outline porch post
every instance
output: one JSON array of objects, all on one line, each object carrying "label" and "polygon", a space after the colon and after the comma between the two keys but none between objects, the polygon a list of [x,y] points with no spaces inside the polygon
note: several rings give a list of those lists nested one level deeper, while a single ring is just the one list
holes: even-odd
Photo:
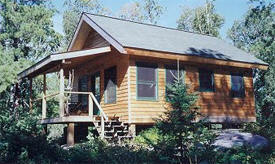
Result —
[{"label": "porch post", "polygon": [[135,137],[136,135],[136,125],[134,124],[129,124],[129,132],[131,136]]},{"label": "porch post", "polygon": [[60,89],[59,93],[60,91],[59,96],[59,109],[60,117],[63,117],[64,115],[64,70],[61,66],[60,70],[60,74],[59,72],[60,76]]},{"label": "porch post", "polygon": [[29,89],[29,109],[31,113],[33,108],[32,100],[33,102],[32,95],[32,85],[33,81],[31,77],[29,80],[30,82],[29,86],[30,84]]},{"label": "porch post", "polygon": [[102,112],[101,115],[101,139],[104,139],[105,131],[105,123]]},{"label": "porch post", "polygon": [[92,96],[90,93],[88,96],[88,105],[89,103],[88,108],[88,114],[89,116],[93,116],[93,103]]},{"label": "porch post", "polygon": [[46,74],[43,74],[43,87],[42,102],[42,119],[45,119],[46,117]]},{"label": "porch post", "polygon": [[74,144],[74,131],[75,127],[74,123],[68,123],[67,130],[67,145],[69,146],[73,146]]}]

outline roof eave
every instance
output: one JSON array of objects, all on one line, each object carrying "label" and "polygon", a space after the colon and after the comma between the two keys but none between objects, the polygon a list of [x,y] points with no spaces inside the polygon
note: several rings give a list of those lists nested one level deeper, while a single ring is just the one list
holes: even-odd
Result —
[{"label": "roof eave", "polygon": [[178,59],[184,61],[188,61],[196,63],[216,64],[217,65],[224,65],[236,67],[247,68],[251,68],[249,69],[255,68],[263,70],[267,70],[269,65],[268,64],[256,63],[246,62],[231,60],[226,60],[211,58],[198,56],[194,56],[186,54],[172,53],[174,52],[159,51],[144,49],[142,49],[134,47],[125,47],[125,49],[129,55],[134,55],[152,57],[162,58],[171,59]]},{"label": "roof eave", "polygon": [[31,76],[32,75],[37,71],[51,63],[56,62],[57,62],[68,59],[77,58],[91,55],[100,54],[104,53],[111,52],[111,47],[109,46],[105,47],[97,48],[92,49],[76,51],[66,52],[54,54],[48,56],[44,58],[38,62],[26,69],[18,74],[18,79],[20,79]]},{"label": "roof eave", "polygon": [[75,32],[73,37],[69,45],[68,50],[69,51],[71,51],[74,44],[76,40],[77,36],[80,31],[81,26],[83,22],[85,22],[98,33],[108,42],[121,53],[123,54],[127,53],[126,52],[124,48],[121,43],[120,43],[113,37],[108,33],[101,27],[93,21],[90,17],[85,14],[87,13],[82,13],[81,17]]}]

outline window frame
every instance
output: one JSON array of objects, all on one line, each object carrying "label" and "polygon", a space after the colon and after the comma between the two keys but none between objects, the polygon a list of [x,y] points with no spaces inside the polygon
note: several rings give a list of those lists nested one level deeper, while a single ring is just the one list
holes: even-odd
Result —
[{"label": "window frame", "polygon": [[[231,82],[230,80],[231,83],[230,88],[231,86],[230,91],[230,96],[233,98],[244,98],[245,96],[245,86],[244,77],[243,73],[231,73]],[[233,95],[232,85],[233,87],[232,83],[233,85],[233,81],[232,77],[234,76],[240,76],[242,80],[242,89],[240,94],[236,96],[237,95]]]},{"label": "window frame", "polygon": [[[200,68],[199,71],[199,91],[202,92],[215,92],[215,84],[214,71],[212,70]],[[202,88],[201,81],[202,81],[200,77],[202,76],[200,76],[202,72],[210,72],[211,74],[212,88],[207,88],[209,89]]]},{"label": "window frame", "polygon": [[[143,62],[136,62],[136,100],[143,101],[158,101],[158,88],[159,90],[158,83],[158,65],[157,63]],[[142,97],[138,96],[138,85],[141,84],[151,84],[153,83],[143,82],[138,81],[138,67],[141,66],[149,66],[148,65],[153,67],[151,68],[155,68],[155,96],[153,97]]]},{"label": "window frame", "polygon": [[[104,91],[104,104],[116,104],[117,102],[117,75],[118,77],[117,72],[117,66],[112,66],[106,69],[104,69],[104,77],[103,75],[104,87],[103,85]],[[107,93],[106,93],[107,91],[106,78],[105,79],[106,73],[105,73],[108,69],[109,70],[111,69],[115,69],[116,74],[115,79],[115,101],[113,102],[107,102],[106,95],[107,97]]]}]

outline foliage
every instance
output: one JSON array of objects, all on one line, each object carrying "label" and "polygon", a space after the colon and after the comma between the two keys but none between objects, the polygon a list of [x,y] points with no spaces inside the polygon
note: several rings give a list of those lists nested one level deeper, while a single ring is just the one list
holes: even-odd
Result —
[{"label": "foliage", "polygon": [[[49,158],[49,156],[42,157],[41,154],[45,155],[49,155],[52,151],[46,152],[50,149],[42,126],[37,124],[39,115],[35,109],[33,113],[29,113],[29,101],[28,103],[29,95],[28,89],[29,87],[29,83],[23,79],[19,83],[17,80],[17,73],[28,66],[33,62],[57,50],[61,39],[61,35],[55,32],[53,28],[52,18],[56,10],[51,9],[44,0],[27,1],[5,0],[0,0],[0,57],[0,69],[1,73],[0,78],[0,149],[0,163],[11,163],[15,162],[24,163],[28,160],[40,160]],[[34,85],[34,98],[37,94],[38,88],[42,85]],[[45,150],[45,153],[40,153],[40,149]]]},{"label": "foliage", "polygon": [[242,147],[238,147],[226,150],[227,151],[217,151],[216,155],[217,161],[215,162],[222,164],[240,163],[245,164],[266,164],[275,163],[274,158],[271,153],[262,151],[258,151],[254,149],[253,149],[249,146],[246,145]]},{"label": "foliage", "polygon": [[160,17],[163,13],[164,11],[164,7],[163,7],[159,4],[159,0],[143,0],[145,1],[138,2],[138,1],[127,3],[120,9],[119,17],[123,19],[125,19],[140,22],[148,22],[153,24],[157,24],[157,22]]},{"label": "foliage", "polygon": [[211,35],[216,37],[219,36],[219,30],[223,24],[224,23],[224,19],[223,17],[216,13],[215,8],[213,1],[206,1],[205,6],[203,6],[193,9],[187,8],[183,8],[182,13],[180,17],[177,22],[178,26],[176,27],[179,29],[188,31],[193,32],[197,32],[203,34]]},{"label": "foliage", "polygon": [[83,12],[94,13],[92,14],[110,15],[110,11],[101,4],[100,0],[67,0],[69,1],[65,1],[64,6],[65,6],[65,10],[63,14],[63,20],[64,38],[64,45],[65,47],[68,46],[73,36],[75,30],[77,26],[80,16]]},{"label": "foliage", "polygon": [[139,135],[134,138],[134,143],[140,144],[140,145],[144,147],[148,147],[149,149],[150,145],[156,145],[162,136],[160,134],[159,130],[155,127],[152,128],[148,129],[149,130],[142,131]]},{"label": "foliage", "polygon": [[[199,108],[195,106],[197,98],[196,94],[188,92],[188,88],[181,82],[177,81],[173,84],[168,86],[166,98],[168,103],[170,103],[172,109],[167,111],[163,117],[157,122],[156,126],[162,136],[158,143],[154,145],[154,149],[162,154],[162,153],[167,154],[166,156],[169,160],[178,158],[180,163],[198,163],[203,160],[207,160],[207,158],[210,154],[213,155],[213,146],[211,146],[212,142],[215,137],[215,135],[204,126],[203,121],[195,120],[200,116],[199,112]],[[177,156],[177,158],[174,157]]]},{"label": "foliage", "polygon": [[2,72],[0,80],[1,87],[0,88],[0,92],[4,91],[11,84],[16,82],[17,77],[17,73],[28,66],[31,62],[43,57],[48,54],[57,50],[61,37],[58,33],[55,32],[53,28],[53,24],[51,19],[55,11],[51,9],[47,8],[43,1],[30,1],[0,0],[0,21],[1,19],[0,26],[0,71]]},{"label": "foliage", "polygon": [[[275,26],[274,22],[275,16],[274,10],[275,4],[271,2],[267,1],[259,0],[250,0],[253,7],[248,10],[244,17],[240,20],[236,21],[228,32],[228,37],[232,40],[234,45],[247,51],[248,51],[264,61],[270,65],[268,71],[254,70],[254,90],[256,102],[257,122],[255,123],[248,123],[244,125],[244,130],[252,133],[261,135],[269,139],[271,146],[271,153],[265,153],[266,157],[264,158],[258,158],[254,155],[251,159],[255,159],[254,163],[257,163],[256,160],[263,159],[267,159],[258,163],[268,163],[268,159],[274,162],[274,158],[268,157],[274,155],[275,149],[275,137],[274,133],[275,121],[275,64],[275,44],[274,40],[275,32]],[[247,154],[258,155],[251,152],[247,152]]]},{"label": "foliage", "polygon": [[[20,105],[12,110],[1,110],[0,117],[0,144],[1,142],[0,149],[0,159],[1,163],[4,162],[19,162],[25,163],[28,159],[38,160],[42,160],[41,153],[41,149],[46,151],[49,149],[45,134],[42,125],[37,124],[38,118],[37,113],[30,113],[26,111],[27,109]],[[43,154],[44,156],[46,152]]]},{"label": "foliage", "polygon": [[[275,23],[274,25],[275,14],[274,10],[275,4],[271,2],[259,0],[252,0],[253,7],[249,9],[243,19],[235,22],[232,27],[228,33],[229,38],[233,41],[234,45],[238,47],[248,51],[269,64],[269,69],[266,71],[255,70],[254,77],[254,89],[256,101],[257,123],[251,125],[247,125],[247,130],[252,130],[252,132],[262,135],[268,138],[274,143],[274,134],[275,106],[275,63],[275,44],[274,40],[275,32]],[[258,127],[256,128],[250,128],[252,127]],[[258,129],[258,131],[254,130]]]}]

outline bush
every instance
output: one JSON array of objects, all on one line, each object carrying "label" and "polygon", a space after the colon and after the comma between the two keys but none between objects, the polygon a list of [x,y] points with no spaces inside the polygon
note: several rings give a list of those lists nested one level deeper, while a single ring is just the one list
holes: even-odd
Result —
[{"label": "bush", "polygon": [[136,144],[149,148],[150,148],[151,145],[156,145],[162,136],[161,135],[159,131],[156,127],[152,127],[147,130],[142,131],[139,135],[135,137],[133,142]]},{"label": "bush", "polygon": [[271,164],[275,162],[274,156],[275,155],[269,152],[264,152],[253,149],[250,146],[246,145],[245,146],[229,149],[225,151],[219,151],[216,153],[217,163],[224,164],[229,164],[238,162],[244,164]]}]

